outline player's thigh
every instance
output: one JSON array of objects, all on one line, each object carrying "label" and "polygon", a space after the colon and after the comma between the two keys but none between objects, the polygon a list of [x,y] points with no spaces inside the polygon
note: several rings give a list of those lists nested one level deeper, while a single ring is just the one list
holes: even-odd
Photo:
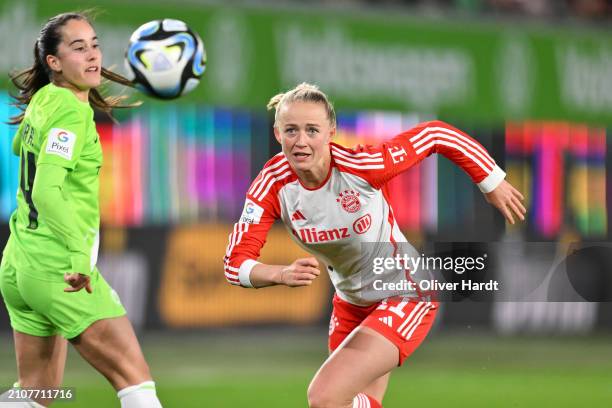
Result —
[{"label": "player's thigh", "polygon": [[81,356],[109,380],[113,387],[117,390],[151,380],[150,372],[131,324],[126,316],[99,320],[93,323],[78,336],[70,340]]},{"label": "player's thigh", "polygon": [[316,374],[311,383],[308,392],[309,403],[313,406],[343,406],[351,403],[355,395],[361,392],[376,380],[384,376],[397,366],[399,355],[398,348],[384,336],[368,327],[360,326],[331,354]]},{"label": "player's thigh", "polygon": [[14,339],[19,385],[22,387],[45,388],[58,388],[62,383],[67,351],[67,341],[59,335],[44,337],[34,336],[16,331],[14,331]]}]

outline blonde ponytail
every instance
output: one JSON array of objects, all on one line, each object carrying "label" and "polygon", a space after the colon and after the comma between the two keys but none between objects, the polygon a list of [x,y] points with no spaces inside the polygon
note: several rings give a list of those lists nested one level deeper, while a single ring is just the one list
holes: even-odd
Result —
[{"label": "blonde ponytail", "polygon": [[275,121],[274,126],[277,126],[278,120],[278,113],[283,105],[297,101],[319,103],[324,104],[330,124],[334,127],[336,126],[336,114],[333,106],[325,93],[324,93],[315,85],[304,82],[286,92],[277,94],[271,98],[267,105],[268,110],[275,109]]}]

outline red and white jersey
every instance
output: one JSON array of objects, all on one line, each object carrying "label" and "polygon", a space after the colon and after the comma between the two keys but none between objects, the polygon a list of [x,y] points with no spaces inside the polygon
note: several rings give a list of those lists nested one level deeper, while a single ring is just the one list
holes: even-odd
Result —
[{"label": "red and white jersey", "polygon": [[483,192],[491,192],[504,179],[505,173],[499,168],[483,146],[463,132],[441,121],[433,121],[420,124],[378,146],[358,146],[352,150],[331,142],[331,164],[329,174],[320,187],[312,189],[302,185],[282,152],[268,161],[248,190],[243,212],[230,235],[224,261],[225,278],[232,284],[252,287],[249,277],[251,269],[255,266],[268,232],[275,220],[280,218],[289,231],[292,239],[308,252],[326,263],[331,280],[340,298],[353,304],[365,306],[390,296],[372,290],[373,280],[394,281],[396,276],[372,273],[372,262],[374,257],[392,257],[400,246],[402,252],[418,256],[398,227],[388,200],[385,185],[391,178],[415,165],[432,153],[440,153],[462,168]]}]

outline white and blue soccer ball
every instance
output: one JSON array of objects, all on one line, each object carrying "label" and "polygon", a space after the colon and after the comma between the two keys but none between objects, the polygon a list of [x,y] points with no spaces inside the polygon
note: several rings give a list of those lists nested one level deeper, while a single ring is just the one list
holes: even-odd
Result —
[{"label": "white and blue soccer ball", "polygon": [[162,99],[174,99],[191,91],[198,85],[206,66],[206,54],[204,45],[198,34],[191,30],[183,21],[172,19],[163,19],[148,22],[139,27],[131,36],[125,58],[126,69],[130,78],[138,89],[151,96]]}]

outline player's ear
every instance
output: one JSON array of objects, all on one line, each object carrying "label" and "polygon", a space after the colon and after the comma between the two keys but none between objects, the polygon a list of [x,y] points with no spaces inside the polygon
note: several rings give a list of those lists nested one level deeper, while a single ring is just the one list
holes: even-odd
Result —
[{"label": "player's ear", "polygon": [[46,56],[46,60],[47,64],[51,70],[58,73],[61,72],[61,64],[59,60],[56,56],[50,54]]},{"label": "player's ear", "polygon": [[274,133],[274,135],[279,144],[283,144],[281,142],[281,137],[280,132],[277,126],[275,126],[273,127]]},{"label": "player's ear", "polygon": [[332,141],[332,139],[334,139],[336,135],[336,128],[335,126],[330,129],[329,136],[327,141],[328,143]]}]

